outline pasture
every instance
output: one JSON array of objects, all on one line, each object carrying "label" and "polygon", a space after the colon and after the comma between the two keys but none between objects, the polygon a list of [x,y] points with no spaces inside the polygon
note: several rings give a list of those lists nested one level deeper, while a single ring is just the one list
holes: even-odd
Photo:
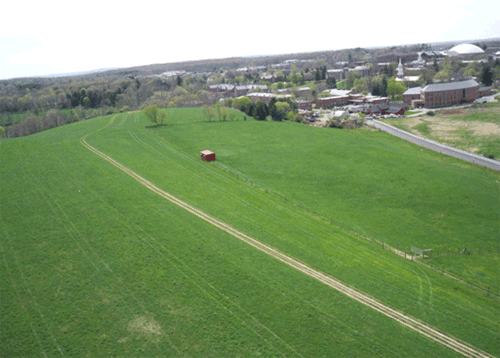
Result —
[{"label": "pasture", "polygon": [[[244,124],[232,123],[189,124],[165,127],[153,130],[160,136],[194,158],[198,155],[199,148],[209,148],[217,153],[218,160],[212,165],[236,178],[262,189],[283,202],[289,202],[335,226],[380,241],[410,254],[410,246],[433,249],[433,259],[427,262],[470,282],[499,293],[498,274],[499,257],[498,238],[498,213],[500,209],[498,177],[496,172],[432,152],[382,133],[362,130],[349,131],[315,128],[293,123],[262,122],[250,121]],[[460,253],[465,247],[474,256],[465,258]],[[464,262],[476,262],[464,269]]]},{"label": "pasture", "polygon": [[[353,225],[363,225],[351,219],[329,220],[311,204],[327,191],[317,184],[319,195],[307,202],[304,192],[292,197],[276,184],[275,174],[264,160],[264,174],[252,172],[252,150],[267,154],[265,144],[279,150],[282,158],[296,158],[289,148],[297,145],[296,129],[305,130],[312,145],[322,140],[309,134],[312,128],[292,124],[248,121],[203,123],[195,109],[177,109],[168,120],[173,124],[158,128],[143,128],[147,124],[139,112],[98,118],[61,127],[29,137],[0,142],[3,161],[1,168],[2,191],[1,290],[2,337],[0,348],[8,356],[130,355],[153,356],[400,356],[459,356],[453,352],[281,263],[159,197],[82,146],[79,141],[85,135],[87,142],[177,197],[244,232],[396,308],[497,356],[499,300],[429,269],[404,260],[352,232]],[[379,139],[374,152],[385,145],[389,153],[413,150],[379,134],[369,134]],[[197,153],[203,149],[216,150],[219,160],[213,164],[201,162]],[[489,172],[472,168],[470,178],[489,177]],[[457,163],[437,157],[448,169],[459,172]],[[344,176],[356,171],[344,164]],[[236,143],[247,139],[247,148]],[[237,165],[247,158],[249,166]],[[275,138],[287,139],[281,146]],[[275,166],[275,172],[286,169]]]}]

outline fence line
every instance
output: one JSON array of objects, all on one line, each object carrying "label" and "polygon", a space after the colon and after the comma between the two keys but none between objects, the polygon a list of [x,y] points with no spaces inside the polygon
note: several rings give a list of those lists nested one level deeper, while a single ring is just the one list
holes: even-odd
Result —
[{"label": "fence line", "polygon": [[423,262],[424,258],[416,260],[416,256],[412,254],[407,254],[405,250],[404,252],[394,248],[386,243],[375,239],[364,237],[370,241],[373,241],[381,245],[384,250],[388,250],[401,256],[408,260],[412,261],[436,271],[448,277],[468,285],[480,290],[484,292],[489,296],[490,294],[498,298],[500,297],[500,293],[491,290],[490,286],[484,287],[461,278],[455,276],[447,272],[443,268],[439,268],[432,265],[432,259],[427,263]]}]

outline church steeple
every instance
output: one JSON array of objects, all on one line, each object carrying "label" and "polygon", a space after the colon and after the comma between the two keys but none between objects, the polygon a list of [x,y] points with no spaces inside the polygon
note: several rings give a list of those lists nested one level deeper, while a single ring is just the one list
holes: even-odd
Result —
[{"label": "church steeple", "polygon": [[404,75],[403,66],[401,62],[401,58],[399,58],[399,64],[397,68],[397,78],[403,79],[404,77]]}]

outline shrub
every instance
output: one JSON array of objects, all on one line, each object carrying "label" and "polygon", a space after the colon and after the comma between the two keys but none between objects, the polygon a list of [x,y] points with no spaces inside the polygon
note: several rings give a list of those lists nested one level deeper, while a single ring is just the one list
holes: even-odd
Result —
[{"label": "shrub", "polygon": [[433,111],[428,111],[426,114],[426,115],[431,116],[435,116],[435,112]]},{"label": "shrub", "polygon": [[333,128],[337,128],[341,129],[343,128],[343,124],[340,118],[336,117],[338,118],[332,118],[329,122],[328,127]]}]

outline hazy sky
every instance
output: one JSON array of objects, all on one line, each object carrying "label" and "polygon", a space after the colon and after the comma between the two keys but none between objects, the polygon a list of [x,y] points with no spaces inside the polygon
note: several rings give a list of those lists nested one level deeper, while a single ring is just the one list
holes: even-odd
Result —
[{"label": "hazy sky", "polygon": [[35,1],[8,1],[2,7],[2,18],[0,22],[0,79],[82,71],[114,67],[123,67],[190,60],[329,50],[358,47],[365,47],[500,37],[500,0],[450,1],[444,0],[396,1],[275,1],[271,0],[227,1],[155,1],[145,0],[132,2],[39,0]]}]

